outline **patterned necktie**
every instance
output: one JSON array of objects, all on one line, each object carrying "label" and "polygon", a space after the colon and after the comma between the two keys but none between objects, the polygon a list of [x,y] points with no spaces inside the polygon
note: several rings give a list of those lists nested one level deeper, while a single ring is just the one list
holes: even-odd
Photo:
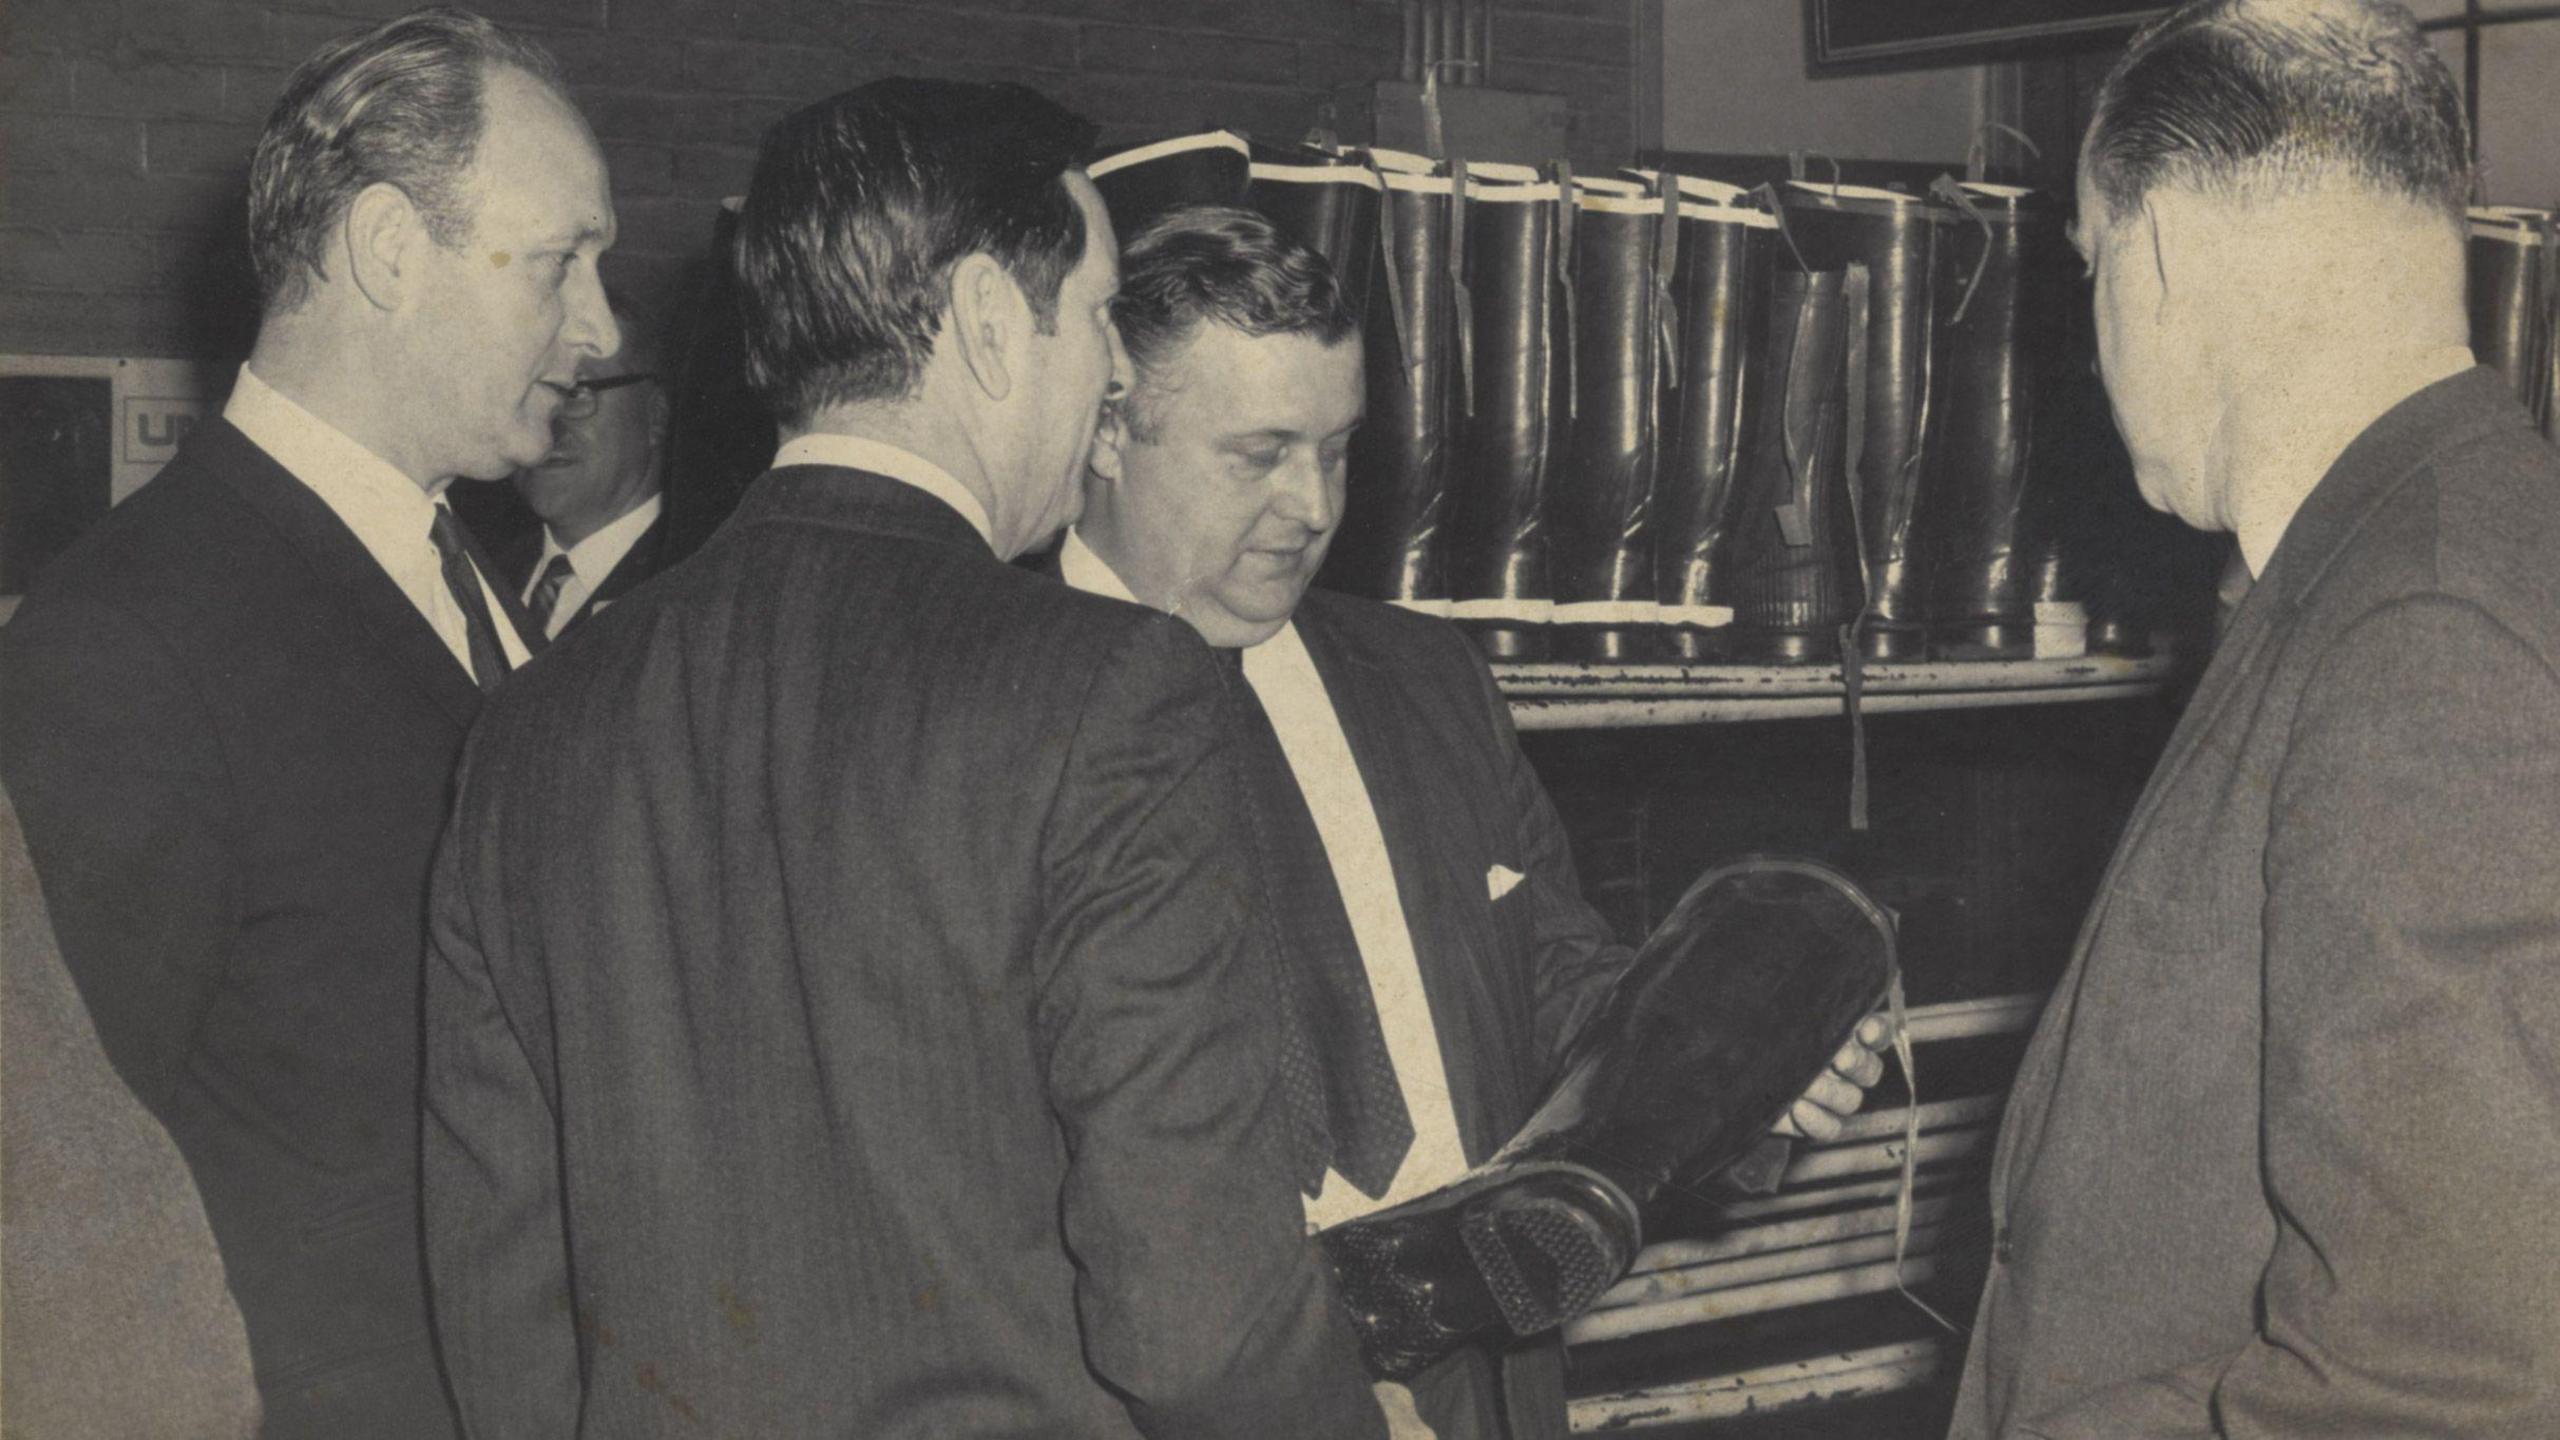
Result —
[{"label": "patterned necktie", "polygon": [[1242,722],[1242,767],[1252,796],[1262,864],[1279,940],[1278,969],[1284,998],[1280,1083],[1295,1122],[1298,1179],[1305,1193],[1315,1194],[1327,1164],[1372,1200],[1385,1194],[1414,1139],[1413,1124],[1386,1045],[1369,978],[1321,837],[1278,736],[1241,668],[1240,651],[1220,650],[1233,673]]},{"label": "patterned necktie", "polygon": [[511,669],[486,604],[478,572],[465,548],[458,521],[447,507],[436,505],[430,535],[440,555],[442,576],[464,619],[471,673],[483,693],[492,692]]},{"label": "patterned necktie", "polygon": [[555,633],[553,617],[563,591],[575,573],[568,556],[563,552],[553,557],[536,583],[530,603],[531,616],[536,626],[547,637]]}]

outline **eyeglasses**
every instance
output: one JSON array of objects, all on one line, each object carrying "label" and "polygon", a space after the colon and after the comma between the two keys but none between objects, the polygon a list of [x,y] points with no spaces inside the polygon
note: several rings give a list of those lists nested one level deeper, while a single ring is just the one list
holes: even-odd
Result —
[{"label": "eyeglasses", "polygon": [[559,412],[565,417],[582,418],[596,412],[600,406],[600,396],[604,392],[655,379],[654,372],[631,372],[577,383],[565,392]]}]

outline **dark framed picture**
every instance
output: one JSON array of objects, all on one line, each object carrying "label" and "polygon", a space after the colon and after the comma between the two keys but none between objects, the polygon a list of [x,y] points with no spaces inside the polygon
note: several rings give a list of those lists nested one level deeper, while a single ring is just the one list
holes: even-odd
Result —
[{"label": "dark framed picture", "polygon": [[156,474],[192,426],[215,409],[228,377],[189,361],[111,357],[0,355],[0,620],[6,617],[41,568],[111,507]]},{"label": "dark framed picture", "polygon": [[2170,6],[2147,0],[1804,0],[1807,64],[1816,74],[1940,65],[2091,45],[2119,39]]}]

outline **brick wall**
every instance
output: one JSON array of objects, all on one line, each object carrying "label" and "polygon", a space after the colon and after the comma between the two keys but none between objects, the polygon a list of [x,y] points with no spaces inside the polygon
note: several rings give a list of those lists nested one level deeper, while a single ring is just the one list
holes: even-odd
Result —
[{"label": "brick wall", "polygon": [[[1136,139],[1219,123],[1282,139],[1304,133],[1329,102],[1395,71],[1400,25],[1396,0],[947,0],[936,4],[801,0],[478,0],[484,14],[539,36],[557,55],[610,161],[623,237],[607,272],[644,296],[658,292],[702,246],[716,199],[743,188],[759,132],[789,107],[882,74],[923,73],[1029,82],[1093,116],[1113,139]],[[287,70],[326,38],[411,7],[415,0],[0,0],[0,351],[226,358],[244,352],[255,322],[240,234],[247,154]],[[1576,163],[1620,162],[1628,153],[1629,0],[1499,0],[1495,84],[1569,96]],[[1366,113],[1347,101],[1330,118],[1344,136],[1365,134]]]}]

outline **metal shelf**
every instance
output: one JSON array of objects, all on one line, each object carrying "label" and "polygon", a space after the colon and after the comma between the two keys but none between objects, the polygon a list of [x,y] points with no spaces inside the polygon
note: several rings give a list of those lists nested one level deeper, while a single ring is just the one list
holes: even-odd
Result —
[{"label": "metal shelf", "polygon": [[[1844,680],[1839,665],[1791,666],[1497,662],[1491,667],[1521,730],[1557,730],[1666,726],[1838,715],[1844,708]],[[2138,659],[2105,656],[2005,661],[1941,661],[1866,665],[1860,707],[1868,714],[2113,700],[2155,693],[2176,669],[2176,657],[2164,654]]]}]

